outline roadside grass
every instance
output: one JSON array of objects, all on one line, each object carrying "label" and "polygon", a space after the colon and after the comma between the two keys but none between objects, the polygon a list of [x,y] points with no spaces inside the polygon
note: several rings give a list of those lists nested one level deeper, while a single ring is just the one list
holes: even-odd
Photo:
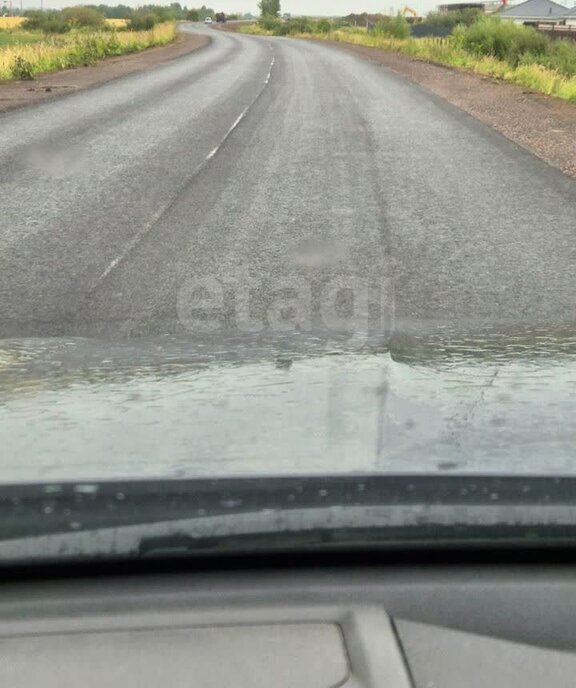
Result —
[{"label": "roadside grass", "polygon": [[275,35],[273,31],[266,29],[257,23],[249,24],[239,27],[239,32],[242,33],[252,35],[271,36]]},{"label": "roadside grass", "polygon": [[74,31],[60,35],[45,35],[30,32],[31,36],[39,37],[39,40],[5,45],[0,44],[0,80],[24,80],[31,79],[40,74],[50,72],[93,64],[106,57],[117,56],[144,50],[151,47],[163,45],[173,42],[177,35],[175,22],[169,22],[155,25],[150,31],[110,31],[98,32]]},{"label": "roadside grass", "polygon": [[[527,89],[576,103],[576,47],[560,41],[553,44],[547,39],[524,27],[517,27],[493,21],[484,23],[480,21],[471,27],[458,27],[454,35],[446,38],[394,38],[387,34],[355,27],[346,27],[329,31],[316,31],[291,34],[295,37],[340,42],[404,54],[416,59],[446,66],[517,84]],[[243,27],[242,32],[257,35],[277,35],[275,31],[267,30],[257,24]],[[496,49],[504,44],[505,48]]]}]

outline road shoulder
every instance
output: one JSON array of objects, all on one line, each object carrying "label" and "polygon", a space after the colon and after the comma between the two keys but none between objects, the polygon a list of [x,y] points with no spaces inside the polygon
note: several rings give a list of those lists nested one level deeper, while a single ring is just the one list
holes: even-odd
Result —
[{"label": "road shoulder", "polygon": [[322,41],[321,42],[350,52],[381,65],[395,73],[416,83],[468,113],[571,177],[576,178],[576,105],[548,96],[528,91],[519,86],[415,59],[401,54],[338,42]]},{"label": "road shoulder", "polygon": [[0,113],[20,108],[56,98],[62,95],[100,85],[124,76],[149,70],[207,46],[211,40],[208,36],[196,34],[181,33],[175,42],[165,46],[155,47],[140,52],[118,57],[109,58],[91,66],[54,72],[39,76],[33,81],[10,81],[0,83]]}]

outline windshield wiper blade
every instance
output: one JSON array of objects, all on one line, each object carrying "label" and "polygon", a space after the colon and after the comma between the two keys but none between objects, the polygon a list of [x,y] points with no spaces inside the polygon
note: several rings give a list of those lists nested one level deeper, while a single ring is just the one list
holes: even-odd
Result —
[{"label": "windshield wiper blade", "polygon": [[397,547],[417,543],[433,546],[449,543],[470,544],[491,542],[555,544],[576,543],[576,477],[441,475],[362,475],[356,476],[214,479],[20,485],[0,487],[0,563],[17,558],[45,558],[139,557],[174,554],[219,553],[341,547]]},{"label": "windshield wiper blade", "polygon": [[465,475],[372,475],[365,474],[338,476],[308,476],[208,479],[182,479],[24,484],[0,486],[0,540],[33,535],[40,535],[209,517],[213,518],[244,514],[283,512],[350,507],[427,505],[459,508],[488,506],[495,507],[576,506],[576,477]]}]

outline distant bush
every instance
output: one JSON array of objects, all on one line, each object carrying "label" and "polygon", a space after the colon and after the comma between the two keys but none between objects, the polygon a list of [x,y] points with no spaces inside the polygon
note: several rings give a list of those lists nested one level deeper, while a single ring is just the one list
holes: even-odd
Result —
[{"label": "distant bush", "polygon": [[105,16],[93,8],[84,6],[78,6],[63,9],[61,15],[65,22],[72,28],[89,28],[94,30],[105,29]]},{"label": "distant bush", "polygon": [[445,13],[437,12],[433,12],[429,13],[421,24],[427,26],[437,28],[454,28],[458,25],[462,25],[469,26],[473,24],[481,18],[485,16],[481,10],[475,9],[464,9],[466,10],[454,11]]},{"label": "distant bush", "polygon": [[550,51],[550,40],[545,36],[532,28],[493,18],[486,17],[479,20],[468,27],[461,25],[456,28],[453,35],[456,44],[477,57],[490,56],[507,62],[513,66],[517,66],[528,54],[538,58],[544,55]]},{"label": "distant bush", "polygon": [[128,21],[128,29],[132,31],[144,31],[151,30],[159,22],[157,15],[151,12],[139,10],[137,10],[132,15]]},{"label": "distant bush", "polygon": [[264,16],[259,19],[258,25],[264,31],[277,36],[283,36],[310,33],[317,33],[328,34],[332,29],[332,23],[327,19],[323,19],[315,21],[305,17],[292,18],[285,20],[274,17]]},{"label": "distant bush", "polygon": [[399,39],[407,39],[410,35],[410,25],[404,17],[399,14],[395,17],[384,17],[375,25],[374,30],[375,33]]},{"label": "distant bush", "polygon": [[282,33],[282,28],[287,24],[279,18],[265,15],[263,15],[259,20],[258,25],[265,31],[271,32],[275,35],[285,35],[285,33]]},{"label": "distant bush", "polygon": [[67,22],[61,11],[33,11],[28,14],[22,28],[25,30],[36,31],[41,31],[45,33],[65,33],[70,31],[71,27]]},{"label": "distant bush", "polygon": [[26,30],[37,31],[48,33],[62,34],[74,29],[104,30],[108,28],[106,24],[104,15],[91,7],[78,6],[67,8],[61,11],[32,11],[26,15],[26,20],[22,27]]},{"label": "distant bush", "polygon": [[331,22],[327,19],[322,19],[317,22],[316,28],[319,33],[323,33],[325,34],[330,33],[330,32],[332,28]]},{"label": "distant bush", "polygon": [[287,23],[289,27],[289,33],[293,34],[314,33],[316,28],[316,22],[313,21],[305,17],[298,18],[294,18],[290,19]]}]

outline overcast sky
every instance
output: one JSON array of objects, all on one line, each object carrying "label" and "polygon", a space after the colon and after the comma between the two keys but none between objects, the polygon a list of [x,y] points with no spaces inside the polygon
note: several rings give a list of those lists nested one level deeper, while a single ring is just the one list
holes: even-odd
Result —
[{"label": "overcast sky", "polygon": [[[281,0],[282,11],[294,14],[321,15],[332,15],[337,16],[344,15],[354,12],[359,13],[365,11],[373,13],[380,12],[389,12],[392,7],[396,11],[407,4],[416,10],[423,13],[433,9],[444,0],[410,0],[406,2],[390,0]],[[178,0],[184,5],[191,7],[200,6],[204,3],[217,11],[221,10],[229,12],[248,12],[257,13],[257,0]],[[78,4],[98,4],[103,0],[44,0],[44,6],[50,8],[56,8]],[[108,5],[123,4],[134,6],[154,2],[154,0],[105,0]],[[40,0],[24,0],[24,5],[30,7],[40,7]],[[157,0],[157,4],[170,4],[170,0],[164,2]],[[19,0],[13,0],[14,4],[19,4]]]}]

